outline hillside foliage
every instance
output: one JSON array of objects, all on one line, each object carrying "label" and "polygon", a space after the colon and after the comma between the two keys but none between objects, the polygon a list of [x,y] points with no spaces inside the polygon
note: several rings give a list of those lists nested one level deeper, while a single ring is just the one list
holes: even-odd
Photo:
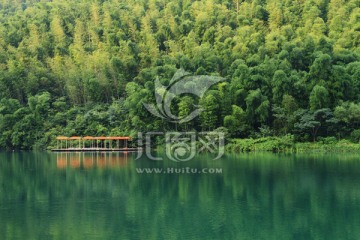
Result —
[{"label": "hillside foliage", "polygon": [[[294,135],[297,141],[316,141],[318,137],[348,138],[358,142],[360,127],[360,0],[138,0],[95,0],[91,1],[69,0],[32,0],[21,1],[0,0],[0,149],[21,149],[42,148],[49,145],[56,135],[127,135],[136,136],[138,131],[200,131],[225,127],[232,138],[277,136]],[[205,109],[196,120],[181,124],[175,124],[154,116],[145,109],[143,103],[155,103],[154,81],[157,77],[163,85],[167,85],[178,68],[195,75],[211,75],[225,77],[226,81],[213,86],[201,100],[191,95],[179,96],[172,101],[172,113],[177,116],[187,115],[197,105]]]}]

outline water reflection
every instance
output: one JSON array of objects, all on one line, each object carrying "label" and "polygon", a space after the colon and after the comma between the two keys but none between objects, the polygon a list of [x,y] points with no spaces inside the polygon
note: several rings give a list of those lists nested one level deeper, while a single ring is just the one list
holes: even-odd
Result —
[{"label": "water reflection", "polygon": [[[237,155],[225,157],[219,161],[211,161],[212,157],[200,156],[193,160],[185,163],[176,163],[169,161],[151,161],[146,158],[135,160],[136,154],[125,155],[113,153],[94,155],[87,153],[73,154],[32,153],[0,153],[0,233],[1,239],[124,239],[264,239],[360,239],[360,161],[358,155],[279,155],[265,154]],[[184,174],[138,174],[136,168],[153,167],[166,168],[183,166],[200,167],[223,167],[223,174],[208,175]]]},{"label": "water reflection", "polygon": [[69,167],[72,168],[86,168],[84,169],[100,167],[98,168],[115,167],[120,167],[126,165],[128,162],[128,153],[120,153],[98,152],[61,152],[56,154],[56,161],[58,169],[64,169]]}]

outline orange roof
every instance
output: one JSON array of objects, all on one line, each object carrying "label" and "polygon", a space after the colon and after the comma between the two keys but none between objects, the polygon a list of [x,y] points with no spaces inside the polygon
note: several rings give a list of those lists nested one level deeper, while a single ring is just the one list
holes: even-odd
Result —
[{"label": "orange roof", "polygon": [[79,140],[82,138],[78,136],[73,136],[68,139],[70,140]]},{"label": "orange roof", "polygon": [[99,140],[131,140],[131,137],[116,137],[112,136],[108,137],[102,136],[100,137],[95,137],[92,139]]},{"label": "orange roof", "polygon": [[131,140],[131,137],[116,137],[110,136],[112,137],[108,137],[109,140]]},{"label": "orange roof", "polygon": [[94,137],[95,140],[107,140],[107,137],[103,136],[99,136],[101,137]]},{"label": "orange roof", "polygon": [[113,136],[107,137],[103,136],[97,137],[87,136],[83,137],[77,136],[68,137],[64,136],[59,136],[55,138],[58,140],[82,140],[80,139],[87,140],[130,140],[133,138],[126,136]]},{"label": "orange roof", "polygon": [[82,138],[84,140],[94,140],[95,138],[91,136],[87,136]]},{"label": "orange roof", "polygon": [[68,137],[64,136],[59,136],[55,138],[58,140],[68,140]]}]

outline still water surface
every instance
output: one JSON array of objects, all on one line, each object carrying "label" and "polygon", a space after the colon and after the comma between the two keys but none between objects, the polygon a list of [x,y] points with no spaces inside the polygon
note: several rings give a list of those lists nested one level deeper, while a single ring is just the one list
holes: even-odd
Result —
[{"label": "still water surface", "polygon": [[[99,154],[79,154],[24,152],[20,153],[0,153],[0,239],[40,240],[47,239],[192,239],[360,239],[360,158],[356,155],[298,155],[246,154],[223,157],[221,160],[213,161],[210,156],[202,155],[188,162],[177,163],[169,161],[152,161],[145,158],[135,161],[136,155],[115,153]],[[187,168],[200,170],[220,169],[222,173],[207,174],[165,173],[138,173],[139,169],[152,168],[174,171]]]}]

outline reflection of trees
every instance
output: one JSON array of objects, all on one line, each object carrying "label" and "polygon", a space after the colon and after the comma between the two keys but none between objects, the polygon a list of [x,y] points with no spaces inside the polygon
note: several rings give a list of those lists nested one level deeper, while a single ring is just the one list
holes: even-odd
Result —
[{"label": "reflection of trees", "polygon": [[[55,154],[31,153],[10,154],[2,153],[0,157],[0,235],[10,239],[64,239],[71,235],[73,239],[87,239],[91,238],[108,239],[271,239],[353,238],[357,239],[360,235],[358,228],[360,216],[360,191],[357,184],[359,180],[360,162],[353,156],[342,156],[256,155],[229,156],[219,161],[210,161],[199,159],[180,164],[166,161],[156,162],[144,159],[136,160],[129,154],[128,164],[120,167],[98,167],[86,168],[84,164],[77,168],[68,167],[58,170]],[[137,174],[135,167],[185,167],[223,167],[223,174],[214,175],[182,174],[165,175],[161,174]]]}]

